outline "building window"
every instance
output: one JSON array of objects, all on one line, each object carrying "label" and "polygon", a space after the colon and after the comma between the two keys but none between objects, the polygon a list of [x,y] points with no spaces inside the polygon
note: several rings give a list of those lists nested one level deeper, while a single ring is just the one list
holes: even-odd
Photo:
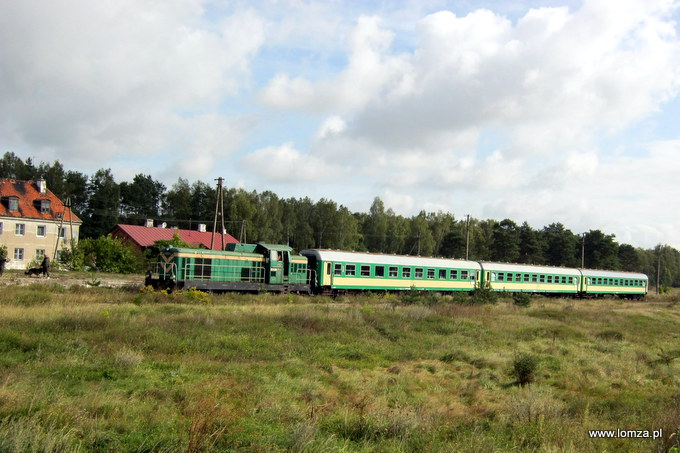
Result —
[{"label": "building window", "polygon": [[356,274],[356,265],[352,264],[347,264],[346,267],[346,276],[355,276]]},{"label": "building window", "polygon": [[10,197],[8,201],[9,209],[11,211],[17,211],[18,209],[18,198],[14,197]]},{"label": "building window", "polygon": [[23,236],[25,233],[25,224],[21,224],[17,223],[15,227],[15,234],[19,236]]},{"label": "building window", "polygon": [[18,260],[20,261],[24,259],[24,249],[22,248],[15,248],[14,251],[14,260]]},{"label": "building window", "polygon": [[37,228],[37,236],[40,237],[45,237],[46,235],[46,226],[44,225],[38,225]]},{"label": "building window", "polygon": [[40,209],[41,213],[49,213],[50,211],[50,201],[48,200],[40,200]]},{"label": "building window", "polygon": [[37,249],[36,252],[36,259],[41,260],[44,258],[45,254],[45,249]]},{"label": "building window", "polygon": [[61,227],[59,230],[59,238],[63,238],[62,239],[66,237],[66,227]]},{"label": "building window", "polygon": [[3,232],[3,222],[0,222],[0,234],[4,233]]}]

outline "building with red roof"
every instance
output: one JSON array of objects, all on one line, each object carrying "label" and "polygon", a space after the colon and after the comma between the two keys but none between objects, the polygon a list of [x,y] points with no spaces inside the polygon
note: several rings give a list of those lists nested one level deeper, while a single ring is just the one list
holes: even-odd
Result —
[{"label": "building with red roof", "polygon": [[[156,241],[163,240],[172,240],[174,235],[177,234],[181,240],[195,247],[210,249],[213,238],[213,233],[206,231],[205,225],[201,224],[198,230],[189,230],[174,228],[154,227],[153,222],[149,220],[145,226],[118,224],[111,232],[113,237],[120,238],[129,242],[141,250],[152,247]],[[217,232],[214,236],[213,250],[222,250],[230,243],[238,243],[239,241],[226,232],[222,235]]]},{"label": "building with red roof", "polygon": [[29,181],[0,178],[0,244],[7,246],[7,258],[6,269],[24,269],[33,259],[42,260],[45,255],[51,256],[56,253],[57,257],[64,247],[70,247],[71,242],[77,242],[82,221],[53,193],[48,189],[45,180]]}]

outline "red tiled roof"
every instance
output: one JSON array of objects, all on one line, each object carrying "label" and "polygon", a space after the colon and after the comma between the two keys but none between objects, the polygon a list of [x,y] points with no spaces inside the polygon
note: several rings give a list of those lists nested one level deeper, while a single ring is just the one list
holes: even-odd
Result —
[{"label": "red tiled roof", "polygon": [[[112,236],[127,238],[131,240],[140,247],[146,247],[153,246],[156,241],[161,240],[172,240],[175,233],[185,242],[193,246],[202,245],[210,250],[212,236],[212,232],[203,232],[192,230],[186,230],[171,228],[150,227],[133,225],[127,225],[119,224],[112,231]],[[220,250],[222,246],[222,241],[218,232],[215,236],[213,250]],[[239,243],[233,236],[224,233],[224,245],[231,243]]]},{"label": "red tiled roof", "polygon": [[[47,188],[46,193],[41,193],[36,182],[11,179],[4,178],[0,178],[0,216],[42,219],[56,221],[60,221],[63,214],[65,222],[82,222],[69,208],[65,210],[63,202]],[[50,208],[48,212],[41,212],[40,203],[36,200],[48,200],[50,203]],[[9,199],[15,196],[18,200],[18,210],[9,210]]]}]

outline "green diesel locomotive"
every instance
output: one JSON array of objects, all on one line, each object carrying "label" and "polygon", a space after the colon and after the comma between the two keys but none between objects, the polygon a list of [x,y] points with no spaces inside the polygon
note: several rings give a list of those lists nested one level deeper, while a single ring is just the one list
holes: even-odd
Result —
[{"label": "green diesel locomotive", "polygon": [[309,293],[310,289],[306,257],[295,255],[291,247],[264,243],[255,244],[229,244],[226,251],[169,247],[161,251],[159,261],[153,264],[147,274],[145,284],[160,289],[183,289],[194,288],[200,290],[220,292],[227,291],[257,292],[261,291],[282,292]]}]

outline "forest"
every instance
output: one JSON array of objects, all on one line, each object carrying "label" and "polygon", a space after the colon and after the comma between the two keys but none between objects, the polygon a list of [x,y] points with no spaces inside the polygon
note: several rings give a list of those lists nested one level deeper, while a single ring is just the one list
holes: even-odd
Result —
[{"label": "forest", "polygon": [[[263,241],[291,245],[294,249],[321,248],[457,258],[556,266],[581,267],[582,259],[586,268],[643,272],[650,277],[650,287],[655,285],[658,273],[661,286],[680,286],[680,251],[661,243],[652,249],[637,248],[629,244],[618,244],[614,235],[598,230],[574,233],[559,222],[536,229],[525,221],[519,224],[512,220],[476,219],[445,212],[422,212],[411,217],[404,217],[385,207],[381,199],[375,196],[368,212],[352,212],[346,207],[326,198],[315,201],[308,198],[281,198],[271,191],[261,192],[225,187],[223,192],[225,229],[234,237],[245,242]],[[144,224],[146,219],[153,219],[156,225],[164,223],[169,227],[195,229],[201,224],[213,225],[217,195],[217,185],[180,178],[169,188],[149,175],[141,173],[135,175],[132,181],[116,181],[110,169],[99,169],[92,175],[65,169],[59,161],[34,163],[31,158],[23,160],[11,152],[6,152],[0,160],[0,177],[27,180],[45,179],[50,190],[62,200],[70,200],[73,211],[82,219],[81,238],[97,238],[108,234],[116,224]]]}]

